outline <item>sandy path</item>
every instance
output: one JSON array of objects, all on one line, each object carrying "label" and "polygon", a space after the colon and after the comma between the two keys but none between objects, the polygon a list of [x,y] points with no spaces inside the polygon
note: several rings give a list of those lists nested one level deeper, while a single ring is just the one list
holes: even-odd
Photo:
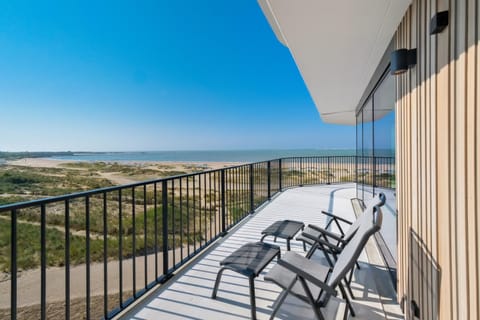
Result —
[{"label": "sandy path", "polygon": [[124,176],[119,175],[118,173],[112,172],[103,172],[97,171],[96,173],[103,178],[104,178],[115,184],[121,185],[134,183],[138,181],[137,180],[128,178]]},{"label": "sandy path", "polygon": [[[40,287],[41,271],[39,268],[18,272],[17,285],[18,307],[33,306],[40,304]],[[49,267],[47,271],[47,303],[65,301],[65,267]],[[82,300],[86,295],[86,266],[83,264],[70,267],[70,290],[71,300],[78,299]],[[104,266],[102,262],[90,263],[91,289],[91,296],[103,296]],[[107,273],[108,295],[119,294],[120,265],[118,260],[107,261]],[[133,288],[133,258],[122,259],[122,286],[124,293],[131,292]],[[10,281],[8,275],[0,277],[0,309],[8,309],[10,305]],[[180,261],[183,253],[183,259],[194,252],[195,246],[186,244],[174,250],[169,250],[169,268]],[[136,269],[135,273],[136,291],[142,289],[145,284],[145,256],[140,256],[135,258]],[[146,256],[147,276],[147,284],[155,280],[155,253]],[[221,220],[218,215],[212,222],[206,225],[207,229],[202,233],[208,239],[221,229]],[[163,272],[163,254],[160,247],[157,255],[158,275],[161,276]],[[199,242],[196,246],[197,250],[201,244]]]},{"label": "sandy path", "polygon": [[[20,272],[17,280],[18,292],[18,307],[35,305],[40,303],[40,289],[41,269],[34,269]],[[47,303],[65,300],[65,267],[52,267],[47,269]],[[86,265],[78,265],[70,267],[70,291],[71,299],[86,297]],[[103,263],[92,263],[90,266],[91,284],[91,296],[103,295],[103,291],[104,277],[103,278],[104,267]],[[116,260],[107,262],[107,272],[108,294],[119,293],[119,261]],[[122,260],[122,271],[123,277],[122,282],[123,292],[132,291],[133,285],[133,258]],[[137,291],[143,288],[145,284],[145,256],[135,258],[136,269],[135,278]],[[9,279],[4,279],[0,284],[0,309],[5,309],[10,307],[10,283]],[[155,254],[151,254],[147,256],[147,282],[150,283],[155,279]],[[162,275],[163,271],[163,255],[159,251],[158,258],[158,276]],[[175,249],[176,263],[178,263],[181,256],[181,248]],[[173,250],[169,250],[169,265],[172,266],[173,258]],[[183,246],[183,250],[184,258],[187,254],[187,246]],[[193,245],[189,251],[193,253]]]}]

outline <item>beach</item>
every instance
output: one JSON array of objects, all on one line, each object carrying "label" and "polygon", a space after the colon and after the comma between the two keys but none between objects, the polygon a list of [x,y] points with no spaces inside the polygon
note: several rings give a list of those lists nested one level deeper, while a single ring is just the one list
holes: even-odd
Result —
[{"label": "beach", "polygon": [[[101,162],[114,163],[118,163],[127,165],[148,167],[162,165],[168,166],[174,169],[181,169],[187,167],[196,166],[199,168],[218,169],[243,163],[241,162],[227,162],[187,161],[146,161],[128,160],[126,161],[103,161]],[[48,158],[24,158],[22,159],[5,161],[6,165],[18,166],[52,168],[62,168],[65,164],[72,163],[85,163],[85,161],[80,161],[63,160]],[[99,162],[101,161],[88,161],[90,163]]]},{"label": "beach", "polygon": [[[171,175],[178,175],[174,173],[182,174],[202,171],[219,169],[242,164],[241,162],[216,162],[194,161],[140,161],[136,160],[118,161],[80,161],[64,160],[48,158],[24,158],[22,159],[5,161],[4,165],[7,166],[31,168],[49,168],[53,169],[86,170],[94,171],[98,176],[108,180],[114,185],[119,185],[160,178]],[[104,168],[95,165],[99,163],[112,164],[118,165],[121,171],[103,170]],[[127,171],[123,168],[132,169]]]}]

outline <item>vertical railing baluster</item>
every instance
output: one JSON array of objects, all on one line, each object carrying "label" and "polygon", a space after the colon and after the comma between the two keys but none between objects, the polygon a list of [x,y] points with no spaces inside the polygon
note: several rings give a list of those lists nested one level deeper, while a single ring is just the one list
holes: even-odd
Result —
[{"label": "vertical railing baluster", "polygon": [[250,181],[249,180],[250,188],[250,213],[253,213],[254,211],[254,180],[253,174],[254,174],[253,170],[254,170],[253,164],[251,164],[249,165]]},{"label": "vertical railing baluster", "polygon": [[45,204],[42,204],[41,207],[41,318],[42,320],[46,319],[46,211]]},{"label": "vertical railing baluster", "polygon": [[65,319],[70,319],[70,220],[69,199],[66,199],[64,204],[65,208],[65,218],[64,222],[65,226]]},{"label": "vertical railing baluster", "polygon": [[17,320],[17,210],[13,209],[11,212],[11,230],[10,239],[11,251],[10,264],[11,284],[10,282],[11,288],[11,302],[10,306],[11,320]]},{"label": "vertical railing baluster", "polygon": [[123,233],[122,212],[122,189],[118,189],[118,193],[119,223],[119,299],[120,307],[123,308]]},{"label": "vertical railing baluster", "polygon": [[207,175],[205,174],[203,174],[203,196],[204,200],[203,202],[204,224],[204,237],[205,237],[204,241],[204,245],[208,244],[207,243],[208,234],[207,221],[207,204],[206,193],[207,189],[206,185]]},{"label": "vertical railing baluster", "polygon": [[197,248],[197,244],[196,217],[196,194],[195,190],[196,186],[196,176],[198,175],[194,175],[193,178],[192,184],[193,184],[192,188],[193,200],[192,198],[193,206],[192,204],[193,213],[192,211],[193,219],[193,240],[194,252],[196,252]]},{"label": "vertical railing baluster", "polygon": [[244,189],[242,193],[243,204],[242,209],[245,215],[249,213],[250,211],[250,177],[249,173],[250,171],[250,167],[248,166],[242,166],[242,174],[241,172],[242,180],[244,185]]},{"label": "vertical railing baluster", "polygon": [[132,235],[132,283],[133,297],[136,298],[136,220],[135,199],[135,187],[132,187],[132,195],[131,193],[132,203]]},{"label": "vertical railing baluster", "polygon": [[144,184],[143,189],[144,201],[144,205],[143,209],[144,213],[144,286],[145,290],[147,289],[148,281],[148,270],[147,266],[148,260],[147,262],[148,257],[147,250],[147,191],[146,184]]},{"label": "vertical railing baluster", "polygon": [[175,240],[176,236],[175,215],[175,182],[173,178],[171,181],[171,212],[172,240],[172,266],[175,267],[176,263],[176,245]]},{"label": "vertical railing baluster", "polygon": [[190,203],[189,183],[190,177],[187,177],[186,182],[186,200],[187,220],[187,256],[190,257],[190,237],[191,239],[190,232]]},{"label": "vertical railing baluster", "polygon": [[220,220],[218,216],[218,200],[219,180],[219,172],[217,169],[214,174],[214,197],[215,217],[215,233],[218,235],[220,235],[221,231],[220,232],[219,222]]},{"label": "vertical railing baluster", "polygon": [[300,180],[300,186],[303,186],[305,183],[305,181],[304,176],[305,178],[304,171],[304,163],[303,158],[300,158],[299,161]]},{"label": "vertical railing baluster", "polygon": [[180,252],[181,258],[180,256],[180,260],[182,263],[184,259],[183,246],[184,248],[183,237],[184,232],[183,219],[183,207],[182,188],[182,178],[179,178],[179,191],[180,215]]},{"label": "vertical railing baluster", "polygon": [[282,159],[279,159],[278,162],[278,167],[279,165],[278,172],[278,178],[279,184],[278,182],[279,188],[279,192],[283,191],[282,190]]},{"label": "vertical railing baluster", "polygon": [[331,184],[331,175],[330,171],[331,167],[330,161],[330,157],[327,157],[327,184]]},{"label": "vertical railing baluster", "polygon": [[163,244],[162,242],[163,250],[163,271],[164,275],[168,275],[168,218],[168,205],[167,180],[163,180],[162,183],[162,238]]},{"label": "vertical railing baluster", "polygon": [[237,217],[236,222],[246,216],[243,209],[242,202],[242,173],[241,167],[239,167],[235,169],[235,184],[236,188],[235,192],[236,198],[236,205]]},{"label": "vertical railing baluster", "polygon": [[85,209],[86,217],[85,215],[86,239],[86,316],[87,320],[91,318],[91,305],[90,307],[91,299],[91,294],[90,289],[91,285],[90,280],[91,280],[90,273],[90,200],[88,194],[85,198]]},{"label": "vertical railing baluster", "polygon": [[234,214],[235,212],[235,219],[233,222],[234,225],[238,221],[239,217],[242,218],[248,214],[249,210],[245,210],[244,205],[244,200],[243,189],[242,185],[244,176],[243,177],[243,173],[244,167],[238,167],[233,170],[234,177],[233,182],[234,180],[234,189],[233,189],[235,208]]},{"label": "vertical railing baluster", "polygon": [[271,198],[271,161],[268,161],[267,170],[267,192],[268,200],[272,199]]},{"label": "vertical railing baluster", "polygon": [[210,239],[208,240],[212,240],[213,236],[212,231],[213,233],[212,222],[212,181],[211,172],[208,173],[209,179],[209,188],[208,186],[209,192],[209,217],[210,235]]},{"label": "vertical railing baluster", "polygon": [[106,192],[103,192],[103,273],[104,281],[103,285],[104,301],[104,318],[107,319],[108,317],[108,263],[107,233],[108,232],[107,225],[107,197]]},{"label": "vertical railing baluster", "polygon": [[222,169],[221,172],[221,215],[222,231],[222,235],[225,235],[226,233],[226,209],[225,194],[226,190],[225,181],[225,169]]},{"label": "vertical railing baluster", "polygon": [[154,200],[153,198],[154,204],[154,239],[155,245],[154,243],[155,249],[155,279],[158,283],[158,214],[157,209],[158,211],[157,200],[157,183],[154,183]]}]

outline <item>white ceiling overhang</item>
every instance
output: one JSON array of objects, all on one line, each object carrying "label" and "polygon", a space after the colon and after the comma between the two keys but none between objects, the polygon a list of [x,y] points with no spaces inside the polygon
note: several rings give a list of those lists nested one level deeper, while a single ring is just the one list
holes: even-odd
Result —
[{"label": "white ceiling overhang", "polygon": [[338,124],[355,124],[355,110],[363,94],[411,1],[410,0],[257,0],[279,41],[289,48],[323,121]]}]

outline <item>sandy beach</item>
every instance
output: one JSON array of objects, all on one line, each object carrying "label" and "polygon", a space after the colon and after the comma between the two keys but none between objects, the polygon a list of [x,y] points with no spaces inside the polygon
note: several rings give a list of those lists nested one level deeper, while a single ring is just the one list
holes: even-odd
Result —
[{"label": "sandy beach", "polygon": [[[109,163],[118,163],[124,165],[140,166],[144,167],[159,166],[163,165],[168,166],[174,169],[180,169],[194,166],[199,168],[212,169],[217,169],[242,164],[242,162],[204,162],[197,161],[187,162],[165,161],[118,161]],[[62,168],[69,163],[84,163],[84,161],[79,161],[61,160],[46,158],[25,158],[17,160],[10,160],[5,162],[6,165],[49,168]]]}]

